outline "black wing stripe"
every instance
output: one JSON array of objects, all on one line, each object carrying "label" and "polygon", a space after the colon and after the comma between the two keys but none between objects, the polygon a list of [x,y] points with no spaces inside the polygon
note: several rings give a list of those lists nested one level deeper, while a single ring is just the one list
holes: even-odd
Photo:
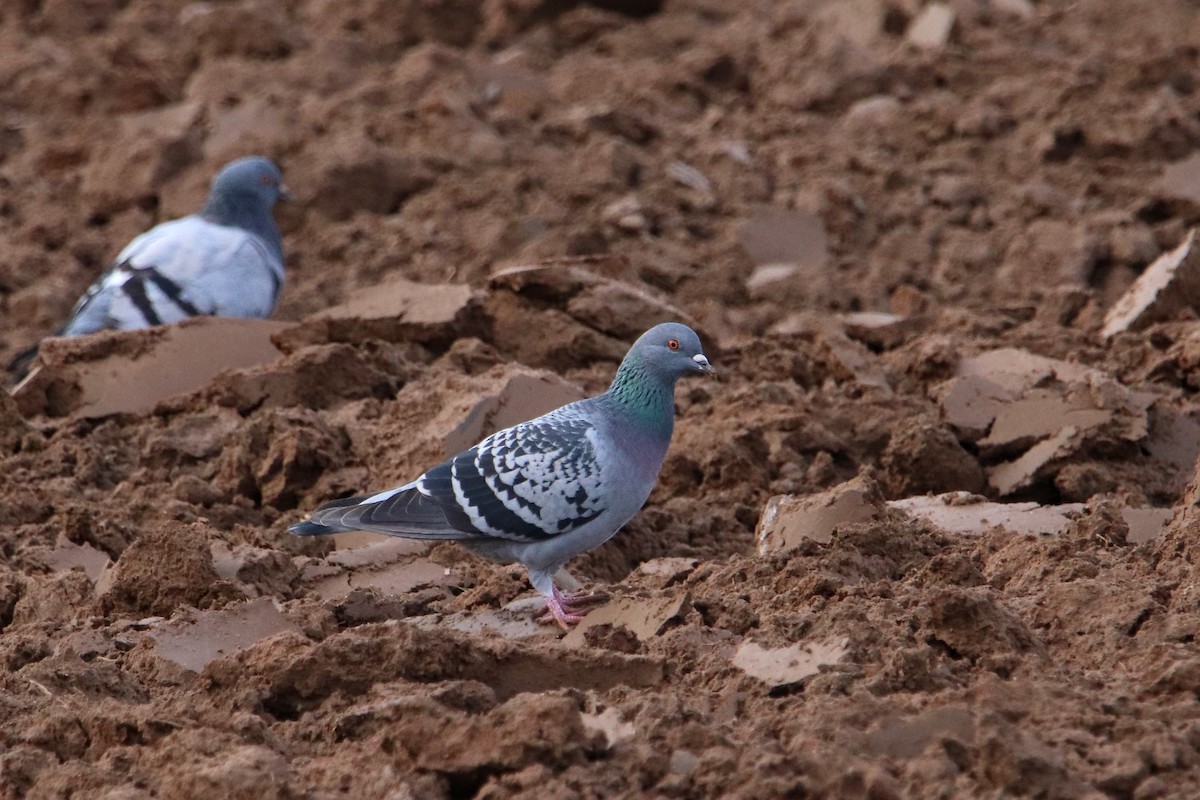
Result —
[{"label": "black wing stripe", "polygon": [[205,315],[202,311],[182,296],[182,289],[177,283],[159,273],[156,268],[150,267],[141,273],[150,279],[163,293],[172,302],[187,315],[192,317]]},{"label": "black wing stripe", "polygon": [[122,285],[122,289],[142,315],[148,325],[161,325],[161,318],[155,310],[146,292],[144,273],[139,272],[133,275]]}]

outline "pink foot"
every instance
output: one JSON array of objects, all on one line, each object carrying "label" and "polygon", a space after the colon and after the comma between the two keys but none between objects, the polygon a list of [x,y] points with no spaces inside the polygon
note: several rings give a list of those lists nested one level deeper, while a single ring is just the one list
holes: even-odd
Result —
[{"label": "pink foot", "polygon": [[608,595],[604,593],[592,593],[564,594],[555,587],[552,596],[546,598],[547,611],[537,619],[539,623],[548,623],[552,620],[558,623],[564,630],[568,630],[583,619],[587,612],[588,607],[608,600]]}]

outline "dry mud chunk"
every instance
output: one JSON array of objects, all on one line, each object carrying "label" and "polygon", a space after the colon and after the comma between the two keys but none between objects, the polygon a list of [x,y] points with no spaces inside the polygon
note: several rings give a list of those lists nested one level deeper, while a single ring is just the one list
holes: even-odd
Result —
[{"label": "dry mud chunk", "polygon": [[[498,429],[532,418],[583,396],[583,391],[555,375],[514,365],[505,365],[476,376],[465,376],[455,372],[436,371],[426,377],[407,384],[384,409],[391,422],[385,429],[363,431],[353,426],[347,426],[347,433],[354,438],[350,451],[365,458],[379,486],[404,482]],[[380,454],[380,460],[374,465],[371,454]]]},{"label": "dry mud chunk", "polygon": [[811,213],[764,206],[756,211],[753,215],[739,226],[737,233],[738,242],[746,254],[756,266],[776,264],[784,264],[823,267],[828,259],[827,233],[821,217]]},{"label": "dry mud chunk", "polygon": [[[1043,535],[1060,534],[1068,531],[1073,523],[1087,513],[1089,507],[1082,503],[1043,505],[1033,502],[1011,503],[993,503],[982,497],[965,493],[949,493],[931,497],[914,497],[889,502],[888,507],[908,514],[949,533],[968,535],[982,535],[997,527],[1025,535]],[[1138,544],[1158,538],[1171,517],[1171,510],[1163,508],[1138,508],[1125,506],[1120,508],[1121,519],[1128,529],[1125,539],[1128,544]]]},{"label": "dry mud chunk", "polygon": [[840,315],[839,319],[848,337],[880,350],[891,350],[915,335],[925,324],[922,318],[884,312],[856,312]]},{"label": "dry mud chunk", "polygon": [[821,493],[806,496],[778,495],[769,500],[757,525],[756,536],[759,554],[766,554],[795,547],[805,540],[829,543],[837,526],[877,519],[884,511],[884,502],[878,486],[871,478],[861,476]]},{"label": "dry mud chunk", "polygon": [[424,586],[448,586],[455,580],[453,573],[441,565],[421,557],[372,569],[360,569],[323,578],[311,586],[323,599],[341,599],[355,590],[373,589],[388,595],[400,595]]},{"label": "dry mud chunk", "polygon": [[828,257],[827,234],[823,220],[817,214],[763,206],[737,229],[737,241],[756,267],[744,282],[752,298],[791,301],[798,305],[818,305],[834,294],[826,268]]},{"label": "dry mud chunk", "polygon": [[258,745],[242,745],[230,751],[223,751],[197,764],[176,765],[164,773],[158,795],[166,800],[183,800],[187,798],[220,797],[232,800],[285,800],[296,795],[289,786],[295,779],[295,772],[282,755],[266,747]]},{"label": "dry mud chunk", "polygon": [[155,195],[163,185],[201,158],[203,107],[199,102],[178,104],[160,109],[122,116],[118,123],[119,133],[104,139],[105,144],[83,175],[82,191],[93,211],[111,213],[131,205],[141,199]]},{"label": "dry mud chunk", "polygon": [[25,584],[23,579],[17,572],[4,567],[0,567],[0,632],[12,622],[15,607],[24,590]]},{"label": "dry mud chunk", "polygon": [[1151,264],[1106,314],[1101,332],[1107,339],[1123,331],[1142,329],[1151,323],[1169,319],[1182,311],[1200,307],[1200,249],[1195,247],[1195,233],[1193,229],[1178,247],[1162,255]]},{"label": "dry mud chunk", "polygon": [[663,664],[653,659],[602,651],[565,651],[555,643],[547,647],[530,646],[491,637],[470,637],[444,630],[426,630],[415,624],[388,622],[367,624],[336,634],[315,645],[295,635],[283,635],[210,665],[205,673],[217,686],[250,685],[262,693],[264,706],[279,716],[292,717],[318,705],[335,692],[358,696],[379,683],[403,679],[420,682],[469,679],[489,685],[501,699],[525,692],[544,692],[558,688],[601,689],[624,685],[643,688],[658,683],[663,677]]},{"label": "dry mud chunk", "polygon": [[969,708],[949,706],[944,706],[913,715],[892,715],[880,721],[875,729],[867,735],[866,745],[876,755],[896,759],[910,759],[919,755],[930,742],[940,742],[950,739],[969,746],[974,744],[976,733],[974,716]]},{"label": "dry mud chunk", "polygon": [[91,580],[81,572],[72,571],[28,579],[23,592],[12,610],[12,622],[17,625],[31,623],[64,623],[77,618],[87,611],[92,594]]},{"label": "dry mud chunk", "polygon": [[796,338],[813,343],[812,357],[815,362],[816,374],[823,380],[828,378],[841,382],[852,381],[891,393],[891,384],[885,368],[876,355],[863,345],[849,337],[842,325],[832,318],[807,312],[795,312],[771,327],[770,333],[781,338]]},{"label": "dry mud chunk", "polygon": [[929,615],[925,625],[929,635],[947,647],[955,658],[963,657],[976,661],[1041,649],[1039,643],[1020,619],[1002,605],[994,591],[985,587],[962,589],[947,589],[936,594],[929,602]]},{"label": "dry mud chunk", "polygon": [[289,20],[283,9],[268,2],[240,2],[242,3],[214,5],[205,3],[190,4],[181,16],[184,32],[189,40],[194,41],[203,60],[236,56],[266,59],[285,57],[304,44],[303,34]]},{"label": "dry mud chunk", "polygon": [[86,543],[81,545],[65,539],[60,539],[55,548],[44,556],[43,561],[52,569],[57,572],[68,571],[79,568],[91,580],[95,581],[112,562],[106,554]]},{"label": "dry mud chunk", "polygon": [[449,2],[432,4],[418,0],[321,0],[304,6],[305,21],[312,29],[325,31],[352,30],[358,33],[354,40],[364,56],[376,59],[391,60],[407,48],[428,40],[459,46],[470,44],[483,22],[483,4],[473,0],[453,0]]},{"label": "dry mud chunk", "polygon": [[1200,539],[1195,535],[1200,522],[1200,460],[1195,465],[1191,480],[1175,508],[1173,519],[1169,523],[1155,549],[1166,560],[1176,559],[1196,567],[1200,565]]},{"label": "dry mud chunk", "polygon": [[43,437],[22,417],[16,401],[10,396],[8,391],[0,392],[0,454],[14,453],[33,448],[43,441]]},{"label": "dry mud chunk", "polygon": [[944,427],[919,419],[902,426],[895,432],[881,458],[882,475],[879,482],[888,496],[895,498],[921,494],[959,490],[975,492],[983,488],[985,477],[979,462],[963,448],[956,437]]},{"label": "dry mud chunk", "polygon": [[[579,260],[568,259],[527,266],[520,266],[503,269],[492,276],[485,306],[491,320],[491,342],[500,350],[531,366],[543,366],[558,370],[571,368],[595,359],[619,361],[627,349],[627,343],[655,324],[667,320],[683,322],[697,330],[709,351],[715,351],[715,343],[690,316],[643,285],[604,276],[582,266]],[[528,336],[530,330],[540,331],[537,337]]]},{"label": "dry mud chunk", "polygon": [[356,292],[345,302],[322,311],[316,318],[334,320],[383,320],[392,319],[410,326],[404,333],[421,341],[428,341],[438,336],[448,338],[441,329],[459,323],[472,304],[475,294],[469,286],[461,284],[425,284],[399,279],[381,285],[369,287]]},{"label": "dry mud chunk", "polygon": [[1015,293],[1016,287],[1035,285],[1047,287],[1067,286],[1085,286],[1097,259],[1098,243],[1082,228],[1060,220],[1038,219],[1029,224],[1024,235],[1013,240],[1004,256],[1004,263],[997,276],[1001,286],[1010,287],[1010,292]]},{"label": "dry mud chunk", "polygon": [[1072,427],[1067,427],[1060,430],[1048,439],[1038,442],[1017,459],[999,464],[988,470],[988,484],[1003,496],[1028,487],[1053,471],[1081,448],[1083,444],[1079,429]]},{"label": "dry mud chunk", "polygon": [[494,392],[481,396],[453,429],[446,434],[444,446],[447,454],[457,453],[470,447],[491,433],[533,418],[566,404],[582,399],[585,395],[578,387],[550,373],[517,372],[512,374]]},{"label": "dry mud chunk", "polygon": [[283,597],[290,595],[293,586],[300,577],[300,569],[289,555],[279,550],[240,545],[230,548],[223,542],[213,542],[211,546],[214,568],[223,579],[235,580],[253,587],[259,593]]},{"label": "dry mud chunk", "polygon": [[481,713],[469,714],[419,695],[386,696],[359,706],[343,715],[337,726],[338,738],[354,740],[377,736],[384,730],[389,740],[405,742],[403,747],[386,749],[394,768],[408,775],[416,771],[429,771],[444,776],[456,785],[478,786],[488,776],[519,771],[529,767],[560,769],[583,763],[587,753],[603,749],[604,734],[586,727],[577,701],[569,697],[548,695],[522,695]]},{"label": "dry mud chunk", "polygon": [[236,596],[229,584],[221,580],[213,565],[209,537],[205,528],[199,525],[168,525],[146,531],[126,549],[108,573],[102,575],[96,586],[97,604],[102,613],[130,612],[145,615],[169,616],[181,605],[204,607]]},{"label": "dry mud chunk", "polygon": [[259,408],[301,406],[322,410],[357,398],[391,398],[414,369],[411,361],[394,347],[371,344],[358,346],[338,343],[305,347],[286,356],[280,362],[219,374],[202,396],[204,400],[236,409],[243,415]]},{"label": "dry mud chunk", "polygon": [[220,372],[274,361],[280,354],[270,336],[290,326],[287,322],[205,317],[155,329],[104,333],[92,336],[44,340],[34,371],[12,393],[24,415],[101,417],[115,413],[146,413],[160,403],[206,386]]},{"label": "dry mud chunk", "polygon": [[434,174],[414,159],[384,148],[359,135],[335,138],[329,151],[323,148],[314,153],[316,177],[307,182],[314,184],[309,205],[333,220],[344,220],[361,211],[377,214],[396,214],[409,197],[426,189],[434,183]]},{"label": "dry mud chunk", "polygon": [[253,417],[235,444],[223,451],[214,485],[225,491],[246,496],[279,509],[295,508],[302,495],[314,486],[324,473],[343,466],[348,456],[349,438],[344,429],[329,425],[323,416],[306,409],[267,409]]}]

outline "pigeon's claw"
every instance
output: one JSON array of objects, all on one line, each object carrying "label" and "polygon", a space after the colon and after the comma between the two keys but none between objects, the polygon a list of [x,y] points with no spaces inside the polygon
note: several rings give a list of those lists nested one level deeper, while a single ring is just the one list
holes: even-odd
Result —
[{"label": "pigeon's claw", "polygon": [[547,597],[546,601],[547,609],[536,621],[541,624],[547,624],[553,621],[567,631],[583,620],[584,615],[572,613],[555,597]]},{"label": "pigeon's claw", "polygon": [[589,593],[582,592],[574,594],[564,594],[556,590],[555,594],[561,606],[571,613],[583,611],[585,613],[590,607],[602,604],[609,600],[609,594],[601,592]]},{"label": "pigeon's claw", "polygon": [[539,617],[537,621],[543,624],[556,622],[565,630],[569,630],[575,625],[582,621],[589,607],[608,600],[609,596],[604,593],[590,593],[564,594],[554,587],[550,596],[546,597],[546,612]]}]

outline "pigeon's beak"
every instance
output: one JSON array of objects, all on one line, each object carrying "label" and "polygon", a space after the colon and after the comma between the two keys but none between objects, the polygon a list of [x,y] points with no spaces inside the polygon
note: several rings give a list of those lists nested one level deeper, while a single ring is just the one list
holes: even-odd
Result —
[{"label": "pigeon's beak", "polygon": [[296,202],[297,198],[287,185],[281,182],[278,188],[278,195],[279,199],[285,202]]},{"label": "pigeon's beak", "polygon": [[715,375],[715,370],[707,358],[704,354],[697,354],[692,357],[698,370],[706,374]]}]

